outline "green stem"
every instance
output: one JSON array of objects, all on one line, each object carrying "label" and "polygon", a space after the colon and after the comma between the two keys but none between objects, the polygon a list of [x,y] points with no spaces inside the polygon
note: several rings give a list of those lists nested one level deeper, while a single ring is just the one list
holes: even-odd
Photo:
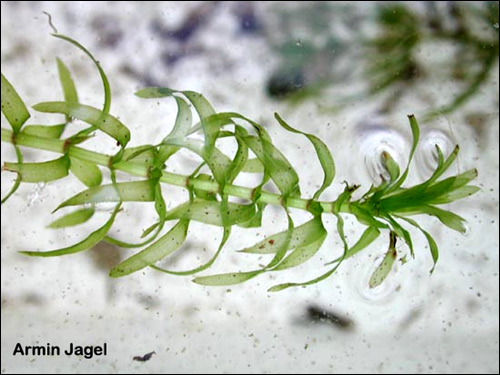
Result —
[{"label": "green stem", "polygon": [[[93,163],[102,166],[109,167],[112,157],[108,155],[84,149],[80,147],[73,145],[66,146],[65,141],[58,139],[52,139],[20,133],[14,138],[12,130],[1,128],[1,138],[2,142],[43,150],[64,154],[66,149],[70,157]],[[170,185],[179,186],[187,189],[190,186],[200,190],[212,193],[219,193],[219,186],[216,182],[196,179],[191,179],[187,176],[163,171],[161,181]],[[295,208],[304,210],[308,210],[312,201],[307,199],[299,198],[288,198],[285,203],[281,195],[272,193],[265,191],[261,191],[261,195],[257,201],[261,203],[276,205],[285,205],[290,208]],[[114,169],[136,176],[148,178],[148,168],[142,164],[126,161],[121,161],[113,165]],[[225,193],[235,197],[252,200],[254,189],[236,185],[229,184],[225,186]],[[335,202],[319,202],[324,212],[332,212]],[[350,213],[350,208],[348,203],[341,206],[341,212]]]}]

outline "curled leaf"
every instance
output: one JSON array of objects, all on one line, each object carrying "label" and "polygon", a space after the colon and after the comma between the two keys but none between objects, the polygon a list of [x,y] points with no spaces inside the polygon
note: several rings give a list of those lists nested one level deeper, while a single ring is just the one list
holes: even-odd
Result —
[{"label": "curled leaf", "polygon": [[301,134],[307,137],[312,144],[316,152],[321,165],[323,170],[324,178],[323,182],[321,186],[315,193],[313,197],[314,200],[318,199],[321,194],[333,181],[335,174],[335,166],[333,158],[328,148],[324,142],[314,135],[297,130],[293,128],[289,125],[275,112],[275,117],[282,127],[291,132]]},{"label": "curled leaf", "polygon": [[119,142],[124,147],[130,140],[130,132],[127,127],[116,118],[93,107],[77,103],[67,102],[43,102],[33,106],[34,109],[40,112],[47,113],[58,113],[75,118],[88,123],[107,134]]},{"label": "curled leaf", "polygon": [[[188,219],[201,222],[212,225],[224,227],[222,218],[220,202],[195,199],[193,202],[187,202],[169,211],[166,216],[166,220],[181,219]],[[227,205],[227,225],[233,225],[245,222],[253,218],[256,212],[254,204],[244,205],[229,202]]]},{"label": "curled leaf", "polygon": [[94,246],[98,243],[103,240],[107,233],[111,228],[113,224],[114,220],[116,216],[119,211],[121,204],[118,204],[115,208],[112,214],[106,223],[100,228],[93,232],[86,238],[82,241],[74,245],[61,249],[43,252],[25,251],[20,251],[20,253],[25,255],[39,257],[51,257],[71,254],[87,250]]},{"label": "curled leaf", "polygon": [[122,262],[112,269],[110,273],[110,277],[122,277],[149,266],[169,255],[180,247],[185,241],[189,224],[189,220],[180,220],[172,229],[158,240],[143,250]]},{"label": "curled leaf", "polygon": [[62,203],[57,207],[56,211],[63,207],[87,204],[93,204],[107,202],[122,202],[129,201],[146,202],[155,200],[155,186],[151,180],[144,180],[142,181],[125,182],[92,187],[79,193]]}]

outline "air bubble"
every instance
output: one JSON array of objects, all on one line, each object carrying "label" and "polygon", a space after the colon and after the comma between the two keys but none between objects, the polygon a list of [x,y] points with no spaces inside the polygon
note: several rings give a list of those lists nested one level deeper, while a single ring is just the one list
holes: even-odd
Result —
[{"label": "air bubble", "polygon": [[46,186],[46,182],[40,182],[35,185],[31,193],[29,194],[28,199],[27,207],[29,207],[34,204],[38,202],[41,202],[46,195],[45,190]]},{"label": "air bubble", "polygon": [[456,144],[448,134],[441,130],[433,129],[426,132],[421,138],[417,152],[416,159],[417,165],[422,178],[426,179],[432,175],[437,166],[439,157],[436,145],[440,148],[445,158],[452,152]]},{"label": "air bubble", "polygon": [[406,159],[408,144],[405,138],[398,132],[388,127],[375,123],[373,124],[364,124],[358,127],[358,133],[360,137],[360,149],[366,170],[370,178],[374,184],[378,185],[385,180],[389,180],[390,176],[383,160],[383,154],[388,153],[400,167],[402,170],[406,164]]},{"label": "air bubble", "polygon": [[370,279],[374,272],[383,260],[388,249],[384,248],[379,251],[378,255],[361,265],[355,279],[356,283],[355,287],[358,294],[363,300],[367,301],[384,303],[392,299],[396,296],[400,286],[397,276],[398,270],[400,266],[400,263],[397,259],[391,270],[383,282],[378,287],[370,288],[369,283]]}]

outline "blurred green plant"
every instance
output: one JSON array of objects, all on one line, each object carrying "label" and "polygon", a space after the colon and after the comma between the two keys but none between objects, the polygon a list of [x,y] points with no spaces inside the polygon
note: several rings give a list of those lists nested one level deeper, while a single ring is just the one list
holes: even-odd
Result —
[{"label": "blurred green plant", "polygon": [[[345,184],[344,190],[334,202],[320,201],[320,196],[333,182],[335,174],[334,160],[327,146],[318,137],[294,129],[275,113],[276,120],[287,131],[305,136],[314,147],[323,172],[323,183],[311,198],[302,198],[299,186],[299,176],[289,161],[273,144],[270,136],[262,126],[241,114],[229,112],[217,113],[200,93],[153,87],[142,89],[135,94],[146,99],[172,98],[177,104],[177,115],[173,129],[159,144],[127,147],[131,138],[130,131],[118,118],[110,114],[111,92],[108,80],[98,61],[79,42],[60,34],[52,34],[79,48],[93,61],[99,72],[104,88],[104,108],[99,109],[80,103],[72,76],[62,61],[58,59],[57,65],[64,95],[64,101],[43,102],[32,106],[35,111],[65,115],[66,122],[56,125],[27,125],[30,115],[29,110],[8,80],[2,74],[1,110],[12,129],[1,128],[1,139],[15,147],[18,162],[6,162],[1,170],[17,173],[15,184],[2,203],[15,192],[21,182],[32,183],[48,182],[64,178],[71,173],[87,186],[85,190],[63,201],[54,211],[76,207],[72,211],[52,222],[49,228],[63,228],[84,223],[93,216],[96,205],[107,201],[115,205],[106,223],[72,246],[44,252],[20,251],[26,255],[40,257],[60,256],[85,251],[103,240],[125,248],[143,248],[138,252],[114,267],[110,272],[111,277],[122,277],[148,267],[173,275],[193,275],[210,268],[220,254],[234,227],[260,227],[263,212],[268,204],[282,206],[287,218],[287,229],[239,251],[260,256],[269,255],[271,259],[265,266],[249,271],[195,277],[194,282],[204,285],[229,285],[244,282],[266,272],[282,271],[303,264],[316,254],[326,239],[327,232],[323,224],[323,215],[334,215],[337,220],[337,233],[343,245],[342,255],[326,264],[325,272],[309,281],[285,283],[271,287],[270,291],[314,284],[332,275],[343,261],[362,251],[384,231],[390,238],[387,255],[370,280],[371,288],[380,285],[389,273],[397,257],[396,238],[403,239],[414,256],[411,233],[404,226],[409,224],[422,232],[427,239],[435,267],[439,254],[435,239],[410,216],[421,214],[434,216],[447,226],[459,232],[465,232],[464,219],[450,211],[437,207],[475,194],[480,189],[468,183],[478,176],[475,169],[443,179],[439,179],[454,162],[459,150],[457,146],[451,154],[445,156],[437,146],[438,166],[429,179],[413,187],[403,187],[419,138],[419,127],[414,116],[409,116],[413,142],[407,166],[402,171],[387,152],[381,155],[389,177],[378,186],[371,186],[360,199],[353,200],[353,194],[360,186]],[[177,251],[185,241],[192,221],[223,228],[223,236],[216,252],[207,263],[187,271],[173,271],[158,267],[156,263]],[[157,214],[157,220],[144,230],[139,243],[127,243],[108,234],[125,202],[152,202]],[[186,149],[201,157],[202,161],[192,174],[185,175],[168,172],[164,163],[181,149]],[[95,133],[103,133],[116,141],[119,151],[113,155],[99,153],[79,147]],[[189,200],[168,211],[161,187],[162,182],[189,190]],[[20,146],[60,153],[60,157],[50,161],[30,163],[23,162]],[[353,215],[366,228],[357,241],[349,245],[345,235],[343,214]],[[242,173],[262,173],[262,181],[254,189],[235,185],[234,180]],[[216,140],[231,137],[239,147],[231,159],[216,144]],[[72,118],[86,122],[90,127],[61,139],[64,130],[71,125]],[[305,223],[296,227],[289,208],[305,210],[313,217]],[[116,170],[140,178],[134,181],[121,182],[117,180]],[[101,166],[110,170],[111,182],[103,184]],[[274,183],[280,193],[268,192],[262,188],[269,182]],[[230,196],[245,199],[246,204],[229,201]],[[163,230],[168,221],[176,223],[165,234]],[[192,107],[201,121],[193,124]],[[204,135],[203,141],[191,136],[200,132]],[[207,166],[211,174],[199,173],[203,166]]]},{"label": "blurred green plant", "polygon": [[[419,8],[402,3],[382,3],[374,5],[373,15],[360,20],[360,16],[350,6],[327,3],[315,3],[298,6],[292,10],[276,9],[278,24],[283,26],[279,31],[283,34],[281,43],[269,36],[270,42],[279,58],[278,68],[270,77],[267,84],[267,92],[273,98],[289,100],[293,105],[308,99],[321,98],[328,94],[328,90],[338,87],[349,87],[360,80],[366,88],[354,93],[349,90],[334,91],[336,106],[331,108],[339,108],[355,99],[383,96],[382,110],[387,111],[406,93],[414,93],[411,87],[428,79],[434,79],[431,74],[457,82],[460,90],[442,102],[442,106],[426,114],[425,119],[455,111],[473,97],[487,81],[498,60],[499,52],[498,21],[499,7],[498,2],[480,2],[476,4],[464,2],[453,2],[445,3],[427,2]],[[434,53],[439,54],[443,45],[450,46],[455,52],[449,53],[445,63],[422,59],[419,53],[425,46],[438,46]]]}]

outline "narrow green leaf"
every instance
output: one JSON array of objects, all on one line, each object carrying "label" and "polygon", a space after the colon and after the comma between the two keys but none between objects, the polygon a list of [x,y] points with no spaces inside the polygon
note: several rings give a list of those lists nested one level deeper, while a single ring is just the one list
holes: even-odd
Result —
[{"label": "narrow green leaf", "polygon": [[75,158],[70,158],[71,164],[70,171],[84,184],[89,187],[99,186],[102,181],[102,173],[97,165],[86,161]]},{"label": "narrow green leaf", "polygon": [[465,219],[464,219],[458,215],[448,211],[432,206],[422,206],[418,208],[422,212],[434,216],[439,220],[445,225],[452,229],[461,233],[465,233],[466,229],[464,225]]},{"label": "narrow green leaf", "polygon": [[262,173],[264,172],[264,168],[261,161],[257,158],[253,158],[255,159],[248,159],[243,167],[242,171],[248,173]]},{"label": "narrow green leaf", "polygon": [[380,230],[375,227],[368,227],[363,233],[360,237],[358,241],[351,247],[350,247],[345,255],[338,258],[325,264],[325,265],[329,265],[351,257],[358,253],[368,246],[376,239],[380,236]]},{"label": "narrow green leaf", "polygon": [[244,228],[257,228],[262,226],[262,215],[264,211],[264,210],[267,205],[263,203],[257,202],[256,204],[257,208],[257,212],[251,220],[241,223],[237,225]]},{"label": "narrow green leaf", "polygon": [[444,157],[442,151],[438,145],[435,145],[438,155],[438,165],[436,169],[432,175],[425,183],[430,185],[435,181],[445,172],[446,172],[451,165],[455,160],[459,152],[459,147],[457,144],[451,154],[444,161]]},{"label": "narrow green leaf", "polygon": [[450,203],[454,201],[468,197],[476,193],[481,190],[478,186],[462,186],[448,193],[444,194],[437,198],[432,200],[430,203],[435,204],[443,204]]},{"label": "narrow green leaf", "polygon": [[387,224],[383,223],[380,221],[374,218],[372,212],[356,202],[351,202],[350,207],[351,213],[356,216],[357,220],[361,223],[366,225],[366,226],[379,228],[380,229],[384,229],[388,228]]},{"label": "narrow green leaf", "polygon": [[142,202],[155,201],[155,188],[154,183],[150,180],[143,180],[141,181],[125,182],[92,187],[79,193],[60,204],[57,208],[56,211],[63,207],[87,204],[93,204],[107,202],[123,202],[127,201]]},{"label": "narrow green leaf", "polygon": [[374,288],[380,286],[386,278],[392,269],[394,263],[397,257],[396,244],[396,235],[394,232],[390,232],[390,241],[389,248],[382,261],[380,265],[376,268],[371,277],[369,281],[369,287]]},{"label": "narrow green leaf", "polygon": [[387,193],[393,192],[399,188],[403,184],[406,179],[409,172],[409,168],[412,160],[419,141],[419,135],[420,133],[418,123],[414,115],[408,115],[409,120],[412,132],[412,146],[409,157],[407,166],[405,170],[398,180],[394,183],[387,189]]},{"label": "narrow green leaf", "polygon": [[142,98],[158,98],[174,96],[175,93],[182,94],[193,104],[200,118],[205,137],[205,146],[207,147],[206,152],[210,153],[211,149],[214,145],[220,129],[220,124],[216,119],[213,121],[206,121],[209,117],[215,114],[215,111],[208,101],[201,94],[191,91],[182,91],[161,87],[150,87],[139,90],[135,95]]},{"label": "narrow green leaf", "polygon": [[192,281],[196,283],[205,286],[226,286],[238,284],[247,281],[261,273],[260,269],[259,271],[243,272],[229,273],[213,275],[197,277]]},{"label": "narrow green leaf", "polygon": [[[201,222],[212,225],[219,226],[223,226],[221,211],[221,202],[207,201],[195,199],[193,202],[187,202],[171,210],[167,213],[166,220],[181,219],[188,219]],[[243,205],[229,202],[227,211],[228,225],[233,225],[245,222],[251,219],[255,214],[255,204]]]},{"label": "narrow green leaf", "polygon": [[388,152],[384,151],[382,154],[382,160],[384,165],[389,173],[390,179],[390,183],[394,182],[399,177],[400,173],[400,171],[399,166]]},{"label": "narrow green leaf", "polygon": [[[59,78],[63,92],[65,102],[75,103],[79,103],[76,87],[69,70],[60,58],[56,58],[58,70]],[[66,118],[66,122],[71,122],[71,117],[67,115]]]},{"label": "narrow green leaf", "polygon": [[431,235],[426,231],[415,221],[411,219],[404,217],[400,217],[401,219],[406,221],[412,225],[420,230],[425,236],[428,242],[429,246],[429,250],[430,250],[433,261],[433,266],[431,270],[430,269],[430,274],[432,274],[433,273],[439,257],[439,252],[438,247],[435,241]]},{"label": "narrow green leaf", "polygon": [[408,247],[409,247],[411,256],[414,257],[414,253],[413,242],[410,233],[397,222],[394,218],[389,215],[388,214],[385,218],[387,219],[396,235],[404,240]]},{"label": "narrow green leaf", "polygon": [[331,269],[318,277],[308,281],[304,282],[297,282],[299,283],[292,282],[280,284],[274,286],[268,289],[268,292],[276,292],[293,287],[303,286],[307,286],[315,284],[324,280],[330,276],[337,270],[341,263],[342,262],[340,262]]},{"label": "narrow green leaf", "polygon": [[283,261],[273,268],[273,271],[277,271],[284,270],[290,268],[295,267],[305,262],[314,256],[318,251],[321,247],[326,237],[326,230],[320,237],[319,239],[305,246],[295,248]]},{"label": "narrow green leaf", "polygon": [[93,107],[77,103],[61,102],[43,102],[33,106],[34,109],[40,112],[47,113],[61,113],[88,123],[107,134],[119,142],[123,147],[130,141],[130,132],[127,127],[116,118]]},{"label": "narrow green leaf", "polygon": [[49,228],[55,229],[67,227],[74,226],[84,223],[92,217],[95,211],[93,207],[91,208],[84,208],[71,213],[65,215],[49,224],[48,227]]},{"label": "narrow green leaf", "polygon": [[[100,64],[94,57],[85,47],[75,40],[67,36],[60,34],[52,34],[53,36],[64,40],[70,43],[78,48],[88,56],[93,62],[97,68],[99,72],[103,84],[104,94],[104,101],[103,108],[102,112],[107,115],[109,112],[111,104],[111,91],[110,87],[109,82],[105,73]],[[65,80],[69,79],[66,76]],[[123,146],[126,145],[122,143]]]},{"label": "narrow green leaf", "polygon": [[150,145],[141,146],[126,148],[122,156],[123,160],[132,162],[133,163],[137,163],[148,167],[154,165],[157,155],[156,146]]},{"label": "narrow green leaf", "polygon": [[[294,228],[291,237],[287,251],[298,247],[304,247],[316,241],[327,233],[322,223],[320,215],[303,224]],[[238,251],[240,252],[258,254],[274,254],[283,244],[286,240],[288,230],[286,230],[270,236],[250,247]]]},{"label": "narrow green leaf", "polygon": [[69,160],[67,156],[62,157],[52,161],[37,163],[12,163],[6,162],[2,169],[5,170],[18,173],[24,183],[25,182],[35,183],[52,181],[60,179],[68,175],[68,170],[70,166]]},{"label": "narrow green leaf", "polygon": [[[1,203],[2,205],[16,192],[19,187],[21,183],[21,175],[18,173],[15,181],[13,185],[7,194],[1,199]],[[23,158],[22,154],[18,145],[14,145],[14,149],[15,151],[18,164],[22,164],[23,162]]]},{"label": "narrow green leaf", "polygon": [[160,222],[156,222],[149,227],[143,230],[141,237],[142,238],[146,237],[160,225]]},{"label": "narrow green leaf", "polygon": [[323,170],[324,175],[324,179],[322,184],[320,188],[316,191],[313,197],[313,200],[317,200],[325,189],[330,186],[333,181],[335,174],[335,166],[333,158],[328,148],[324,142],[314,135],[310,134],[297,130],[293,128],[289,125],[275,112],[275,117],[282,127],[289,131],[294,133],[301,134],[307,137],[314,147]]},{"label": "narrow green leaf", "polygon": [[120,208],[121,204],[118,204],[115,208],[111,216],[105,224],[100,228],[93,232],[86,238],[82,241],[74,245],[64,248],[56,250],[44,252],[24,251],[19,252],[29,256],[44,257],[51,257],[71,254],[87,250],[91,248],[104,239],[105,236],[112,226],[115,218]]},{"label": "narrow green leaf", "polygon": [[2,73],[1,76],[1,110],[7,120],[11,126],[14,132],[14,135],[18,133],[22,126],[28,119],[30,115],[24,103],[14,88]]},{"label": "narrow green leaf", "polygon": [[285,157],[272,143],[254,136],[250,136],[242,137],[248,146],[259,159],[265,167],[267,172],[275,183],[282,195],[286,196],[295,193],[297,196],[299,179],[295,170],[290,163]]},{"label": "narrow green leaf", "polygon": [[65,128],[66,124],[60,124],[56,125],[52,125],[48,126],[44,125],[28,125],[23,128],[21,134],[27,134],[35,136],[54,139],[59,139],[62,134]]},{"label": "narrow green leaf", "polygon": [[172,229],[158,240],[143,250],[122,262],[112,269],[110,273],[110,277],[122,277],[142,269],[153,264],[169,255],[179,248],[184,242],[186,238],[189,225],[189,220],[180,220]]}]

